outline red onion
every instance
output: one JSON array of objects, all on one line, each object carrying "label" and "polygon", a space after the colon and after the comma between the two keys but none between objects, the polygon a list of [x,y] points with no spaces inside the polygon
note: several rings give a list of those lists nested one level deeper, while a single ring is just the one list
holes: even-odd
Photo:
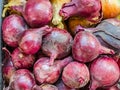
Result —
[{"label": "red onion", "polygon": [[38,84],[47,83],[51,83],[51,84],[55,83],[58,79],[61,73],[61,71],[63,68],[64,67],[70,62],[72,61],[72,59],[70,56],[62,60],[55,61],[53,65],[50,65],[50,58],[46,57],[41,58],[38,60],[37,61],[34,65],[33,70],[34,68],[34,74],[36,79],[38,83]]},{"label": "red onion", "polygon": [[35,85],[32,90],[57,90],[59,89],[55,86],[50,84],[43,84],[39,86],[37,85]]},{"label": "red onion", "polygon": [[91,21],[94,17],[94,20],[99,18],[100,14],[101,6],[100,0],[71,0],[71,2],[67,3],[65,3],[60,11],[60,15],[62,16],[66,19],[72,16],[79,16],[91,19]]},{"label": "red onion", "polygon": [[113,61],[115,60],[111,58],[106,56],[103,56],[97,59],[94,60],[96,61],[93,61],[90,68],[91,80],[90,90],[95,90],[99,87],[106,87],[111,86],[115,84],[116,84],[119,79],[120,75],[120,70],[116,62],[117,61]]},{"label": "red onion", "polygon": [[82,63],[79,63],[75,61],[70,63],[64,68],[62,75],[62,79],[65,85],[66,85],[71,88],[79,88],[83,87],[89,82],[90,78],[89,71],[86,65]]},{"label": "red onion", "polygon": [[81,31],[88,31],[94,34],[98,39],[103,46],[110,48],[116,51],[119,51],[120,47],[120,39],[119,41],[120,37],[119,34],[120,34],[119,30],[120,31],[119,23],[120,21],[119,21],[115,19],[105,19],[107,20],[103,20],[99,25],[98,23],[97,27],[93,28],[84,28],[80,26],[77,26],[76,28],[76,32]]},{"label": "red onion", "polygon": [[5,18],[3,21],[2,25],[3,39],[5,42],[7,44],[12,47],[17,47],[18,45],[18,41],[22,34],[25,30],[26,28],[26,24],[24,22],[23,18],[21,16],[13,14],[14,15],[11,15]]},{"label": "red onion", "polygon": [[11,56],[12,54],[12,60],[15,67],[15,68],[20,69],[28,68],[32,67],[33,64],[35,60],[33,55],[27,54],[22,53],[19,48],[17,48],[12,52]]},{"label": "red onion", "polygon": [[82,31],[78,33],[77,33],[74,39],[74,42],[72,48],[72,52],[74,59],[85,63],[88,62],[92,61],[93,60],[100,54],[114,54],[114,51],[105,47],[102,46],[98,40],[92,33],[86,31]]},{"label": "red onion", "polygon": [[14,68],[13,64],[10,52],[5,48],[3,48],[1,49],[5,52],[4,57],[2,69],[3,79],[5,80],[5,84],[8,85],[11,77],[14,73],[15,71],[15,66]]},{"label": "red onion", "polygon": [[71,49],[73,41],[73,39],[71,35],[65,30],[57,28],[53,28],[53,31],[45,36],[43,39],[43,43],[41,48],[42,48],[43,53],[48,56],[50,56],[50,60],[51,66],[53,64],[54,60],[54,59],[58,58],[57,59],[65,58],[64,57],[70,54]]},{"label": "red onion", "polygon": [[41,46],[42,40],[43,35],[45,35],[51,31],[52,30],[49,26],[45,26],[43,27],[34,29],[30,29],[25,32],[21,39],[19,43],[19,46],[24,53],[29,54],[33,54],[37,53]]},{"label": "red onion", "polygon": [[9,86],[10,90],[31,90],[34,85],[35,85],[35,81],[34,77],[32,73],[26,69],[20,69],[16,71],[12,76],[10,80],[10,82]]},{"label": "red onion", "polygon": [[28,0],[23,11],[23,15],[28,24],[32,27],[39,27],[43,26],[47,24],[51,21],[52,17],[52,6],[49,0]]}]

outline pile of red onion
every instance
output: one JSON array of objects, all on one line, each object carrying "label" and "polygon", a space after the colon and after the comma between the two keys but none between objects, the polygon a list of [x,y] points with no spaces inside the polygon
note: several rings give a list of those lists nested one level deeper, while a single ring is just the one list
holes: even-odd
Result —
[{"label": "pile of red onion", "polygon": [[[4,55],[2,64],[3,64],[2,68],[2,72],[4,84],[4,90],[120,90],[119,84],[120,78],[120,48],[117,48],[118,50],[105,46],[98,38],[94,33],[93,35],[94,29],[97,33],[96,26],[99,27],[99,33],[103,32],[103,28],[105,33],[110,35],[113,37],[115,36],[106,28],[102,27],[103,24],[98,25],[100,24],[103,18],[102,15],[101,0],[72,0],[67,3],[62,3],[65,2],[61,0],[61,4],[62,5],[58,6],[58,0],[50,1],[52,0],[23,0],[24,4],[19,3],[23,1],[18,0],[19,4],[15,2],[17,5],[15,6],[9,2],[8,3],[12,6],[9,6],[9,10],[13,10],[21,14],[15,13],[9,13],[9,11],[7,16],[3,19],[2,28],[2,36],[4,44],[2,50]],[[94,22],[95,25],[89,29],[88,27],[84,28],[80,26],[76,26],[76,28],[73,37],[67,25],[68,25],[69,21],[68,19],[74,16],[78,16],[84,19],[89,21]],[[52,24],[53,15],[57,12],[62,18],[62,22],[65,27],[64,29]],[[111,30],[117,27],[117,32],[118,34],[114,33],[116,37],[119,34],[120,24],[119,26],[120,21],[112,19],[106,19],[105,22],[111,23],[111,27],[115,26]],[[119,44],[114,41],[114,45],[119,46]],[[120,40],[119,36],[117,37],[117,40]],[[59,8],[59,13],[57,8],[57,7]],[[107,37],[106,41],[109,40]]]}]

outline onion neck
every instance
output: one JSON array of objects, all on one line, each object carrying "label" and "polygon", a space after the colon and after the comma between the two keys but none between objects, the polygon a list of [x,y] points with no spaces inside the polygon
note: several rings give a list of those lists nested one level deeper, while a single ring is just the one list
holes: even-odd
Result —
[{"label": "onion neck", "polygon": [[60,15],[64,17],[64,19],[68,19],[70,16],[75,15],[77,14],[76,5],[72,2],[68,3],[66,3],[62,8],[60,11]]},{"label": "onion neck", "polygon": [[92,80],[89,87],[89,90],[95,90],[99,87],[100,87],[98,82],[96,80]]},{"label": "onion neck", "polygon": [[102,54],[115,54],[114,50],[107,48],[103,46],[101,46],[100,49],[99,53]]},{"label": "onion neck", "polygon": [[50,57],[50,65],[53,65],[54,63],[55,58],[56,60],[57,54],[57,53],[52,53]]},{"label": "onion neck", "polygon": [[66,58],[62,60],[61,60],[59,64],[61,68],[63,68],[68,64],[73,61],[73,58],[70,56]]},{"label": "onion neck", "polygon": [[51,32],[52,31],[52,27],[50,27],[47,25],[44,26],[40,28],[38,28],[32,29],[34,33],[35,31],[37,35],[38,33],[39,36],[43,35],[42,36],[47,34]]}]

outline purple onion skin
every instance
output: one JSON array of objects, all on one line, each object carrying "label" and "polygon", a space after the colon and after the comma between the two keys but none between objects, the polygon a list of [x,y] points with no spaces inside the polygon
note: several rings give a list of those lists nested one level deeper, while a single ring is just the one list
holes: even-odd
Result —
[{"label": "purple onion skin", "polygon": [[12,55],[12,61],[15,67],[15,68],[20,69],[27,69],[31,67],[32,67],[33,64],[35,60],[34,56],[29,54],[25,54],[21,52],[19,48],[17,48],[12,52],[11,57]]},{"label": "purple onion skin", "polygon": [[44,27],[32,29],[27,30],[22,37],[19,43],[19,46],[22,51],[26,54],[34,54],[38,52],[41,47],[42,41],[42,37],[48,33],[52,31],[52,30],[53,29],[48,26],[44,26]]},{"label": "purple onion skin", "polygon": [[37,61],[34,65],[33,70],[34,68],[34,74],[36,79],[38,83],[38,84],[47,83],[53,84],[54,83],[57,81],[61,73],[61,71],[67,64],[73,60],[70,56],[62,60],[59,60],[55,61],[53,65],[50,65],[50,58],[46,57],[43,57],[38,60]]},{"label": "purple onion skin", "polygon": [[71,0],[71,2],[64,4],[61,10],[60,11],[60,15],[64,17],[66,19],[67,19],[72,16],[79,15],[86,18],[99,17],[100,16],[100,12],[101,8],[100,0]]},{"label": "purple onion skin", "polygon": [[10,90],[32,90],[32,87],[36,84],[35,81],[33,74],[28,70],[26,69],[20,69],[16,71],[12,76],[10,80],[9,89]]},{"label": "purple onion skin", "polygon": [[36,85],[31,89],[34,90],[59,90],[56,86],[49,84],[43,84],[39,86],[37,85]]},{"label": "purple onion skin", "polygon": [[100,87],[110,87],[114,85],[118,82],[120,75],[120,70],[118,65],[115,60],[110,57],[104,56],[103,56],[99,58],[94,60],[91,64],[90,68],[91,80],[90,90],[95,90]]},{"label": "purple onion skin", "polygon": [[53,9],[52,11],[52,6],[49,0],[28,0],[23,11],[23,15],[28,24],[32,27],[37,27],[37,28],[48,24],[51,20],[52,19],[52,15]]},{"label": "purple onion skin", "polygon": [[54,62],[54,59],[57,59],[55,58],[59,59],[63,58],[68,55],[69,55],[72,47],[73,42],[73,38],[72,37],[66,30],[57,28],[53,28],[52,32],[46,35],[43,39],[43,43],[41,48],[43,53],[48,56],[50,56],[50,58],[51,66]]},{"label": "purple onion skin", "polygon": [[12,47],[17,47],[18,45],[18,41],[20,38],[22,34],[26,29],[26,25],[22,17],[18,15],[14,14],[13,15],[7,16],[3,21],[2,25],[3,39],[6,44]]},{"label": "purple onion skin", "polygon": [[2,68],[3,78],[5,80],[5,84],[8,85],[11,77],[15,71],[15,67],[13,65],[12,60],[9,59],[6,63],[5,62]]},{"label": "purple onion skin", "polygon": [[98,58],[96,57],[100,54],[114,54],[114,51],[112,49],[108,49],[108,48],[102,46],[98,40],[92,33],[86,31],[82,31],[78,33],[77,33],[74,39],[73,46],[72,45],[72,50],[73,58],[78,61],[83,62],[83,63],[90,62],[96,58]]},{"label": "purple onion skin", "polygon": [[3,79],[5,80],[5,84],[8,85],[11,77],[14,73],[16,69],[15,68],[13,64],[10,52],[5,48],[3,48],[3,50],[5,53],[5,55],[3,61],[2,71],[3,75]]}]

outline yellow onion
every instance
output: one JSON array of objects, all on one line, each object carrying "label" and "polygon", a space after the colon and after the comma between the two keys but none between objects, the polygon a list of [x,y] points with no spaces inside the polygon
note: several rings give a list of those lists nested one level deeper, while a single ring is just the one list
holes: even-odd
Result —
[{"label": "yellow onion", "polygon": [[120,15],[120,0],[101,0],[102,7],[103,17],[104,18],[111,18],[116,17],[119,13]]}]

